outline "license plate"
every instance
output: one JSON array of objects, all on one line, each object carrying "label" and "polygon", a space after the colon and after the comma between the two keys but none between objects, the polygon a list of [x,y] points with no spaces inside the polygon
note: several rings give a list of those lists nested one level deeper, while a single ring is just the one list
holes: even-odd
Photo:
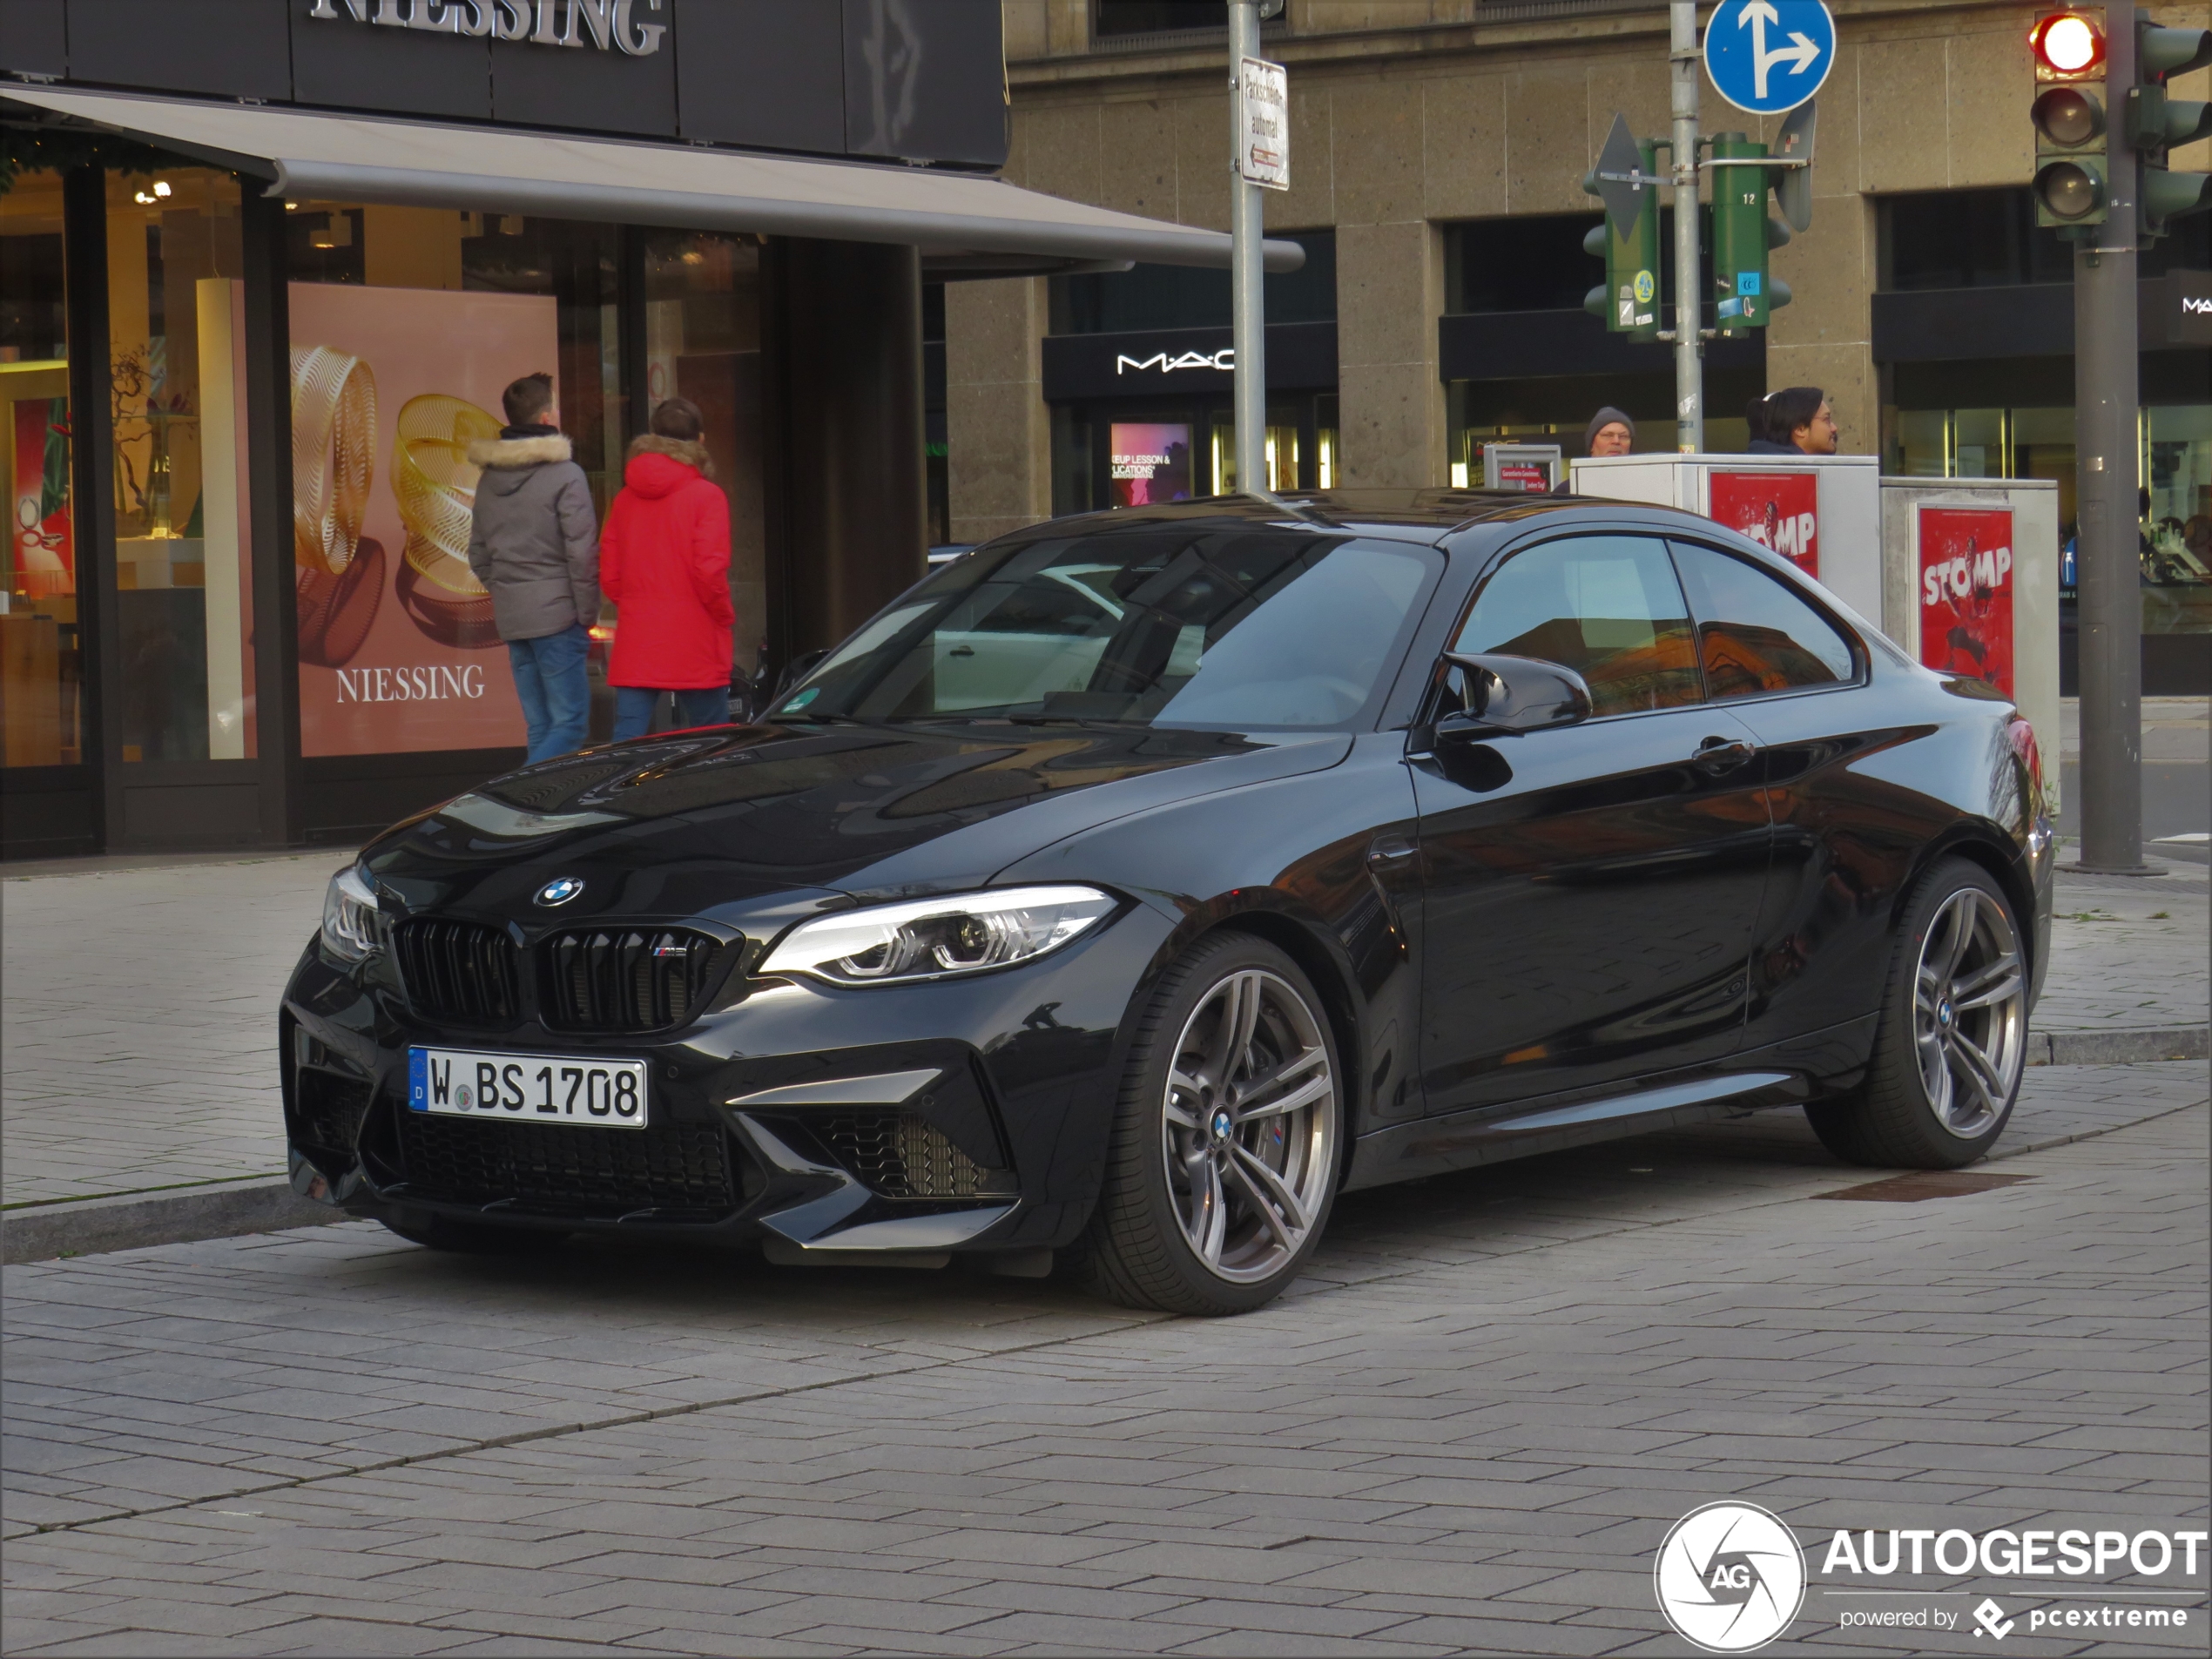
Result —
[{"label": "license plate", "polygon": [[514,1122],[631,1129],[644,1129],[647,1121],[647,1062],[415,1047],[409,1049],[409,1107],[416,1112]]}]

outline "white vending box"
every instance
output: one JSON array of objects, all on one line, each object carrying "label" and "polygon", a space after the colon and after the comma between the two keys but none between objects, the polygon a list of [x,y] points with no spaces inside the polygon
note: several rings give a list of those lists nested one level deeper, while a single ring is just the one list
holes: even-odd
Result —
[{"label": "white vending box", "polygon": [[1713,519],[1791,560],[1866,619],[1880,626],[1883,587],[1879,460],[1871,456],[1803,456],[1654,454],[1578,459],[1571,463],[1572,489],[1576,496],[1677,507]]},{"label": "white vending box", "polygon": [[1885,632],[1919,661],[1939,672],[1985,679],[2011,698],[2038,735],[2050,809],[2060,806],[2059,563],[2058,485],[2051,480],[1883,478],[1884,583],[1880,620]]},{"label": "white vending box", "polygon": [[2058,504],[2056,483],[2041,480],[1884,478],[1876,456],[1652,455],[1577,459],[1570,464],[1575,495],[1676,507],[1710,518],[1791,559],[1915,659],[1939,671],[1985,679],[2011,698],[2039,736],[2050,810],[2059,808]]}]

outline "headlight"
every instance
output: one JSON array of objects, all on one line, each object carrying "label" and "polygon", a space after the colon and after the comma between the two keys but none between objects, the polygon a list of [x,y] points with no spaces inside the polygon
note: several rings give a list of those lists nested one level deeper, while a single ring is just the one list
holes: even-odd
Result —
[{"label": "headlight", "polygon": [[1004,889],[882,905],[826,916],[799,925],[778,945],[756,971],[761,974],[806,974],[841,985],[867,985],[912,981],[991,969],[1027,961],[1062,947],[1113,912],[1117,900],[1094,888],[1075,885]]},{"label": "headlight", "polygon": [[377,899],[354,867],[347,867],[333,876],[327,890],[320,934],[325,948],[341,960],[356,962],[380,948]]}]

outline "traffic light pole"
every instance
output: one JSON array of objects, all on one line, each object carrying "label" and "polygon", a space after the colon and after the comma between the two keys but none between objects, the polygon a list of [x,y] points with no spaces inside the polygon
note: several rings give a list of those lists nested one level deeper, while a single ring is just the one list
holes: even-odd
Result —
[{"label": "traffic light pole", "polygon": [[1243,60],[1260,56],[1258,0],[1228,0],[1231,144],[1232,327],[1234,447],[1239,492],[1266,493],[1269,483],[1264,467],[1265,392],[1262,191],[1243,174]]},{"label": "traffic light pole", "polygon": [[1676,372],[1678,452],[1685,454],[1701,453],[1704,448],[1704,418],[1702,379],[1702,324],[1703,288],[1700,270],[1699,227],[1699,145],[1698,108],[1701,67],[1698,46],[1696,0],[1671,0],[1669,8],[1673,177],[1675,183],[1676,291],[1675,354]]},{"label": "traffic light pole", "polygon": [[[2138,439],[2137,155],[2116,110],[2107,133],[2107,207],[2104,223],[2082,227],[2074,256],[2080,769],[2079,778],[2080,868],[2105,872],[2148,873],[2141,853],[2141,673]],[[2137,47],[2132,6],[2114,6],[2106,43],[2107,84],[2121,90],[2135,84]]]}]

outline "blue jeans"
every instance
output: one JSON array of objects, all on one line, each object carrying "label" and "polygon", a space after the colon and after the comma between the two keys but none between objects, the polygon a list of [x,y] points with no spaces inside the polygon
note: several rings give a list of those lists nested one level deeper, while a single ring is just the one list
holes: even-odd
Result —
[{"label": "blue jeans", "polygon": [[571,752],[583,745],[590,706],[587,665],[589,635],[584,625],[573,624],[561,632],[542,637],[507,642],[516,687],[526,720],[529,764]]},{"label": "blue jeans", "polygon": [[729,695],[726,686],[669,691],[621,685],[616,688],[617,705],[613,738],[618,741],[645,735],[650,730],[659,698],[665,694],[675,698],[676,726],[685,728],[725,723],[728,718]]}]

